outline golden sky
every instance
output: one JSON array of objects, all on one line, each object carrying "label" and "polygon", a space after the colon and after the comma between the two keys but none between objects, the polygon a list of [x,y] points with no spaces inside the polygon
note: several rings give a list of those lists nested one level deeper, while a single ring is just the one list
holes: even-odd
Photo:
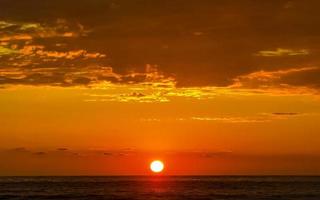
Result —
[{"label": "golden sky", "polygon": [[156,158],[165,161],[165,173],[171,175],[265,174],[320,174],[320,95],[319,37],[320,33],[319,1],[282,0],[259,2],[251,0],[229,1],[136,0],[32,1],[0,1],[0,175],[130,175],[149,174],[148,163]]}]

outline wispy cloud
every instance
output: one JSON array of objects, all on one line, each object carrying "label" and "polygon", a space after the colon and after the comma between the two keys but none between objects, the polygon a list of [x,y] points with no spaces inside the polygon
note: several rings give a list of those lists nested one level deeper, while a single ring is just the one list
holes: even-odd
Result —
[{"label": "wispy cloud", "polygon": [[302,81],[295,81],[299,80],[299,76],[301,73],[301,76],[306,73],[319,73],[319,67],[301,67],[299,68],[291,68],[282,70],[270,71],[261,70],[244,75],[239,76],[233,79],[234,83],[228,87],[233,88],[261,89],[260,90],[262,93],[263,91],[278,94],[276,93],[301,94],[317,94],[318,92],[316,84],[313,86],[308,80]]},{"label": "wispy cloud", "polygon": [[207,117],[199,117],[201,116],[196,117],[192,117],[190,118],[191,120],[202,121],[211,121],[215,122],[232,123],[260,123],[271,122],[275,120],[281,120],[288,119],[292,117],[302,116],[300,115],[302,114],[295,112],[276,112],[272,113],[259,113],[254,115],[242,116],[231,116],[233,115],[227,116]]},{"label": "wispy cloud", "polygon": [[7,152],[16,153],[26,153],[30,152],[30,150],[24,147],[18,147],[11,149],[7,150]]},{"label": "wispy cloud", "polygon": [[235,115],[225,115],[197,116],[190,117],[168,118],[141,118],[140,121],[143,122],[153,122],[155,123],[169,121],[179,121],[184,122],[197,121],[202,122],[223,123],[264,123],[271,122],[275,120],[284,120],[289,119],[295,117],[299,117],[301,116],[312,115],[307,113],[302,114],[297,112],[275,112],[273,113],[261,113],[249,115],[241,115],[243,116]]},{"label": "wispy cloud", "polygon": [[240,76],[234,79],[235,83],[236,84],[241,82],[241,80],[251,80],[255,81],[268,82],[280,79],[282,76],[293,73],[298,73],[300,72],[317,70],[320,68],[316,67],[302,67],[300,68],[292,68],[284,70],[270,71],[265,71],[263,70],[251,73],[246,75]]},{"label": "wispy cloud", "polygon": [[278,48],[275,50],[266,50],[260,51],[254,55],[257,55],[255,56],[272,57],[289,56],[299,56],[308,55],[310,53],[308,49],[297,49],[299,50],[290,49]]},{"label": "wispy cloud", "polygon": [[198,121],[212,121],[228,123],[257,123],[268,122],[271,120],[266,118],[260,117],[193,117],[190,119]]},{"label": "wispy cloud", "polygon": [[291,112],[275,112],[271,114],[275,115],[290,116],[298,115],[301,113]]},{"label": "wispy cloud", "polygon": [[47,155],[47,153],[42,151],[37,151],[39,152],[34,152],[33,154],[38,156],[42,156]]},{"label": "wispy cloud", "polygon": [[57,148],[57,151],[68,151],[70,149],[62,147],[61,148]]},{"label": "wispy cloud", "polygon": [[36,149],[28,150],[18,148],[5,151],[0,151],[0,155],[13,155],[13,152],[17,157],[17,153],[24,156],[44,156],[48,157],[52,156],[57,157],[70,157],[79,156],[83,158],[94,157],[102,157],[106,158],[113,157],[111,158],[120,157],[137,157],[147,155],[152,155],[154,154],[170,156],[182,156],[193,157],[206,158],[223,157],[228,156],[234,153],[230,150],[201,150],[203,149],[197,150],[197,149],[178,151],[180,150],[165,150],[157,151],[138,149],[129,148],[111,149],[82,149],[70,150],[66,148],[57,148],[56,150],[50,149],[40,149],[42,150]]},{"label": "wispy cloud", "polygon": [[80,49],[80,50],[60,51],[47,51],[43,45],[26,45],[22,48],[18,50],[20,51],[17,51],[24,56],[28,56],[29,57],[31,56],[40,58],[44,59],[48,62],[48,59],[65,59],[72,60],[78,58],[90,59],[97,58],[103,58],[107,56],[105,54],[97,53],[90,53],[85,50]]},{"label": "wispy cloud", "polygon": [[0,21],[0,31],[1,29],[0,37],[0,41],[17,41],[21,40],[24,41],[31,40],[37,38],[41,38],[64,37],[77,37],[85,35],[90,31],[84,29],[84,27],[80,24],[74,24],[70,23],[66,20],[62,19],[57,19],[54,23],[48,24],[35,23],[25,22],[18,22]]},{"label": "wispy cloud", "polygon": [[214,98],[218,95],[225,93],[226,88],[210,87],[178,87],[176,78],[173,76],[167,75],[158,70],[157,65],[146,65],[145,72],[131,72],[127,74],[113,74],[116,79],[110,82],[105,81],[90,85],[91,91],[84,94],[86,97],[85,101],[90,102],[117,101],[115,102],[139,102],[143,103],[156,102],[168,102],[172,100],[172,98],[185,98],[202,100],[203,99],[210,99]]},{"label": "wispy cloud", "polygon": [[88,99],[84,100],[89,102],[92,101],[107,101],[126,102],[139,102],[143,103],[158,102],[168,102],[169,100],[164,96],[160,94],[150,94],[146,95],[141,93],[137,93],[133,92],[134,93],[126,94],[88,94]]}]

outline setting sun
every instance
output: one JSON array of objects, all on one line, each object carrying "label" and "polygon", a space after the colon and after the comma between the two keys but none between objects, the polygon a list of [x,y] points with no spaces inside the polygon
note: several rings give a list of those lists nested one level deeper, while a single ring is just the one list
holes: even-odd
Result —
[{"label": "setting sun", "polygon": [[159,160],[157,160],[153,161],[150,165],[150,168],[152,172],[157,173],[159,173],[163,171],[164,167],[164,166],[163,162]]}]

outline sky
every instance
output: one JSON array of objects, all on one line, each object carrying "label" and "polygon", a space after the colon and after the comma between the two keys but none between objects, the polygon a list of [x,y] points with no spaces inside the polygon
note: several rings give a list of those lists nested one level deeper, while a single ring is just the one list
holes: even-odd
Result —
[{"label": "sky", "polygon": [[0,5],[0,175],[150,175],[149,164],[152,160],[161,159],[165,164],[164,175],[320,175],[320,63],[319,56],[320,28],[319,1],[281,0],[258,1],[252,0],[189,0],[85,0],[81,1],[69,0],[1,0]]}]

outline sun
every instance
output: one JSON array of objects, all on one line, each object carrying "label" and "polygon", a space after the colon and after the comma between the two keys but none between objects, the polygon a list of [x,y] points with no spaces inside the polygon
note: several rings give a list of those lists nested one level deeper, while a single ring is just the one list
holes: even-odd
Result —
[{"label": "sun", "polygon": [[155,160],[151,162],[150,167],[151,171],[155,173],[159,173],[163,171],[164,167],[164,165],[162,161],[158,160]]}]

